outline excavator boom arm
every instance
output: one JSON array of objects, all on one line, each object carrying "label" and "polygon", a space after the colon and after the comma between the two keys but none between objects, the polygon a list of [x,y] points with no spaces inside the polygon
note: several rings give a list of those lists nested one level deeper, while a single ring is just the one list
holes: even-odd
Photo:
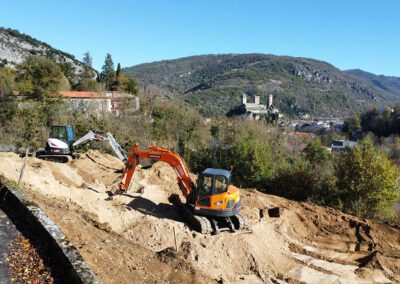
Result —
[{"label": "excavator boom arm", "polygon": [[121,181],[119,185],[119,189],[123,191],[127,191],[136,168],[139,163],[139,159],[146,159],[158,161],[162,161],[167,163],[176,171],[178,184],[184,196],[187,197],[189,193],[193,191],[195,186],[193,181],[190,176],[189,170],[183,159],[176,153],[172,151],[166,149],[153,146],[149,146],[147,149],[141,150],[138,144],[135,144],[131,149],[130,153],[126,162]]},{"label": "excavator boom arm", "polygon": [[125,153],[121,147],[116,141],[112,134],[109,132],[106,133],[107,138],[97,133],[90,130],[89,132],[73,143],[73,147],[76,147],[80,145],[94,140],[97,141],[105,142],[109,143],[115,153],[118,157],[120,160],[124,161],[128,160]]}]

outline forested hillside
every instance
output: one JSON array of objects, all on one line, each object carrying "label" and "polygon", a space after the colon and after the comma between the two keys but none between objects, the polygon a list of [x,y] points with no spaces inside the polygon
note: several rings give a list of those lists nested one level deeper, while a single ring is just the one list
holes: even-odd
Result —
[{"label": "forested hillside", "polygon": [[363,83],[371,85],[374,88],[384,93],[396,94],[396,95],[400,96],[400,77],[380,75],[376,75],[359,69],[353,69],[344,71],[353,77],[363,81]]},{"label": "forested hillside", "polygon": [[240,102],[240,97],[243,92],[261,95],[261,101],[265,102],[268,94],[274,94],[276,106],[289,116],[296,116],[306,113],[318,116],[334,116],[338,117],[367,109],[373,106],[382,106],[400,101],[399,93],[390,88],[380,88],[361,79],[351,73],[344,72],[328,63],[312,59],[260,54],[227,54],[225,55],[203,55],[143,64],[124,69],[125,73],[137,79],[144,85],[154,85],[161,88],[169,93],[169,97],[181,98],[197,108],[204,115],[208,116],[220,114],[224,114]]}]

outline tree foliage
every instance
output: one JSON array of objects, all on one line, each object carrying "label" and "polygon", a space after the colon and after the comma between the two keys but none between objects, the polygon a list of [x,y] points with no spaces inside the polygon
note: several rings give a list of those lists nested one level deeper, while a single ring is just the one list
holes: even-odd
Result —
[{"label": "tree foliage", "polygon": [[334,165],[335,174],[337,178],[337,186],[339,193],[339,198],[343,204],[343,208],[350,213],[365,217],[370,217],[382,219],[394,219],[394,205],[396,201],[398,202],[400,198],[399,173],[397,168],[389,158],[383,153],[375,148],[370,139],[365,139],[353,150],[347,149],[343,154],[338,156]]},{"label": "tree foliage", "polygon": [[3,67],[5,68],[0,68],[0,98],[4,98],[12,94],[12,93],[15,88],[15,82],[16,72],[11,69],[7,68]]},{"label": "tree foliage", "polygon": [[250,136],[234,145],[234,147],[228,150],[228,155],[226,155],[225,167],[232,170],[234,174],[234,180],[241,186],[247,185],[253,187],[258,185],[267,178],[271,176],[273,165],[271,151],[271,145],[268,143],[257,142],[255,138],[251,134]]},{"label": "tree foliage", "polygon": [[122,69],[120,63],[118,63],[116,72],[115,72],[114,76],[115,80],[113,83],[112,90],[118,91],[122,91],[130,93],[132,95],[136,95],[138,92],[138,85],[137,81],[133,78],[129,77],[124,74],[123,75]]},{"label": "tree foliage", "polygon": [[329,153],[328,152],[325,147],[322,146],[319,140],[315,140],[310,142],[304,150],[305,155],[310,164],[314,166],[318,164],[319,163],[324,162],[329,159],[328,158]]},{"label": "tree foliage", "polygon": [[400,134],[400,105],[397,105],[393,108],[387,108],[381,111],[375,108],[369,110],[359,115],[350,118],[345,121],[346,131],[350,133],[355,132],[361,132],[366,133],[371,132],[375,135],[379,137],[387,137],[394,134]]},{"label": "tree foliage", "polygon": [[92,58],[89,51],[84,54],[83,60],[83,64],[84,63],[82,71],[79,77],[79,81],[75,88],[78,91],[89,91],[100,92],[103,90],[103,86],[98,82],[94,79],[95,75],[96,75],[92,67]]},{"label": "tree foliage", "polygon": [[31,96],[35,98],[52,97],[57,96],[62,89],[69,89],[68,82],[58,65],[50,60],[42,57],[30,56],[23,62],[17,66],[17,75],[16,80],[18,89],[20,93]]},{"label": "tree foliage", "polygon": [[120,91],[124,91],[129,93],[133,95],[136,95],[138,91],[138,85],[136,80],[132,78],[128,77],[123,74],[121,74],[118,78],[118,79],[115,85],[115,90]]},{"label": "tree foliage", "polygon": [[102,85],[98,82],[96,80],[90,79],[81,79],[75,88],[75,90],[80,91],[87,91],[100,92],[104,90]]},{"label": "tree foliage", "polygon": [[64,75],[68,80],[71,86],[75,86],[78,82],[79,78],[78,78],[76,69],[74,65],[72,63],[68,62],[62,62],[57,64],[59,65],[59,66]]},{"label": "tree foliage", "polygon": [[104,64],[102,67],[102,71],[100,74],[100,81],[104,83],[107,90],[111,90],[113,89],[115,84],[116,76],[114,69],[114,65],[111,54],[107,53]]},{"label": "tree foliage", "polygon": [[12,95],[15,88],[15,82],[16,72],[8,68],[0,68],[0,124],[10,120],[14,114],[15,109],[17,104],[12,100]]},{"label": "tree foliage", "polygon": [[95,74],[92,67],[92,58],[89,51],[87,51],[83,56],[83,63],[84,63],[82,72],[81,73],[81,79],[93,79],[95,75]]},{"label": "tree foliage", "polygon": [[198,133],[201,122],[201,118],[199,114],[184,106],[174,106],[173,104],[165,103],[155,105],[152,114],[153,119],[152,128],[152,133],[155,140],[162,141],[168,145],[176,145],[181,154],[184,154],[185,148],[195,144],[198,139]]}]

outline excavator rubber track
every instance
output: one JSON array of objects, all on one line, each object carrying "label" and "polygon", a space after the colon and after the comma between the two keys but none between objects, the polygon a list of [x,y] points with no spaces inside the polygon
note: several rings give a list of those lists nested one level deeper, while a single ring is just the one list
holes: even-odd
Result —
[{"label": "excavator rubber track", "polygon": [[177,204],[182,215],[187,223],[196,231],[202,234],[217,234],[222,231],[229,231],[234,232],[238,230],[242,230],[246,228],[246,224],[245,220],[243,216],[239,214],[231,217],[223,217],[215,218],[197,215],[194,215],[190,207],[185,204],[181,203]]},{"label": "excavator rubber track", "polygon": [[234,225],[236,230],[241,230],[246,229],[246,223],[245,219],[241,214],[237,214],[237,215],[230,217]]},{"label": "excavator rubber track", "polygon": [[188,205],[186,205],[182,203],[175,203],[175,205],[179,207],[179,210],[188,225],[198,232],[204,234],[211,234],[213,230],[210,222],[207,217],[202,216],[194,215]]},{"label": "excavator rubber track", "polygon": [[73,158],[71,156],[67,155],[36,155],[36,159],[37,158],[49,161],[60,163],[67,163],[73,160]]}]

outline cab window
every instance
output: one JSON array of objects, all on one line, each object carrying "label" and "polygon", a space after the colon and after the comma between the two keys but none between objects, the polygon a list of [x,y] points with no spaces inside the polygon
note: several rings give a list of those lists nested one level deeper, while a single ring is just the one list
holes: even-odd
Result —
[{"label": "cab window", "polygon": [[66,128],[64,127],[54,127],[51,129],[51,133],[50,137],[53,138],[55,138],[61,140],[67,140],[67,135]]},{"label": "cab window", "polygon": [[215,179],[215,192],[216,194],[223,193],[227,191],[228,181],[227,183],[227,178],[224,176],[216,176]]},{"label": "cab window", "polygon": [[212,177],[210,176],[204,176],[202,182],[199,194],[201,195],[199,196],[207,196],[211,195],[212,185]]}]

